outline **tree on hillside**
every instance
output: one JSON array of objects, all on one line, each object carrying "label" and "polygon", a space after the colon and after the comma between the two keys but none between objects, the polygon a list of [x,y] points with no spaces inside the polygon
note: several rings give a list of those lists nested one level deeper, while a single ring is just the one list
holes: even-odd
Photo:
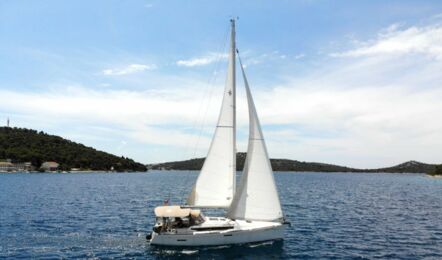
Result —
[{"label": "tree on hillside", "polygon": [[434,175],[442,175],[442,163],[441,165],[437,165],[435,168]]},{"label": "tree on hillside", "polygon": [[13,163],[20,162],[31,162],[36,168],[40,167],[43,162],[48,161],[55,161],[59,163],[62,170],[69,170],[73,168],[96,170],[110,170],[113,166],[116,171],[146,171],[146,167],[142,164],[136,162],[131,159],[117,156],[107,153],[64,139],[60,137],[28,129],[0,127],[0,159],[11,159]]}]

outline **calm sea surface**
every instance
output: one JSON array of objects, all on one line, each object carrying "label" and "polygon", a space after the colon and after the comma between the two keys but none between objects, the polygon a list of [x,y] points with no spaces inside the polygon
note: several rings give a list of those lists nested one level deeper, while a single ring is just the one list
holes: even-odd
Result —
[{"label": "calm sea surface", "polygon": [[369,259],[378,258],[401,259],[442,259],[442,180],[411,174],[315,173],[276,173],[276,179],[286,217],[292,222],[292,227],[286,231],[286,238],[283,243],[266,243],[243,246],[230,246],[188,249],[150,247],[144,237],[151,228],[154,218],[152,210],[170,196],[172,203],[180,203],[190,189],[198,173],[194,172],[163,172],[154,171],[147,173],[127,173],[109,174],[101,173],[79,174],[0,174],[0,258],[162,258],[179,257],[264,259],[271,258],[289,258],[312,259],[322,258],[349,259]]}]

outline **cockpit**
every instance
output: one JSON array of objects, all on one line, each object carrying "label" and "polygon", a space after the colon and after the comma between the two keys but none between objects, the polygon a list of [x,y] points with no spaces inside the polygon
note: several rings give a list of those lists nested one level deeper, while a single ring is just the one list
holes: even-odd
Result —
[{"label": "cockpit", "polygon": [[168,232],[174,230],[188,228],[192,226],[201,224],[206,220],[200,210],[195,210],[188,208],[182,208],[179,206],[161,206],[156,208],[155,207],[156,223],[153,229],[155,233]]}]

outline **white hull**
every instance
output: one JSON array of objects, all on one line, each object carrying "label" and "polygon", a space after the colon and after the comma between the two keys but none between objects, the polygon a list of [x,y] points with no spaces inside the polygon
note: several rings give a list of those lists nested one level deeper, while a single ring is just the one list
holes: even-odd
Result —
[{"label": "white hull", "polygon": [[162,233],[160,234],[153,232],[150,243],[154,245],[181,246],[208,246],[217,245],[240,244],[257,242],[283,239],[284,233],[285,225],[277,222],[272,222],[254,221],[250,222],[239,220],[234,221],[226,219],[225,221],[234,222],[234,225],[232,229],[225,230],[203,231],[177,230],[173,232]]}]

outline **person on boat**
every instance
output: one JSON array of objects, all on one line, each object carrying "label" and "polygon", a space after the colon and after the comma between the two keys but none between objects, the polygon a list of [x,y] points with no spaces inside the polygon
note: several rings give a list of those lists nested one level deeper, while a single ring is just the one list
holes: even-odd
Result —
[{"label": "person on boat", "polygon": [[184,224],[182,218],[178,217],[174,219],[176,220],[175,221],[174,226],[177,228],[183,228],[184,226]]}]

